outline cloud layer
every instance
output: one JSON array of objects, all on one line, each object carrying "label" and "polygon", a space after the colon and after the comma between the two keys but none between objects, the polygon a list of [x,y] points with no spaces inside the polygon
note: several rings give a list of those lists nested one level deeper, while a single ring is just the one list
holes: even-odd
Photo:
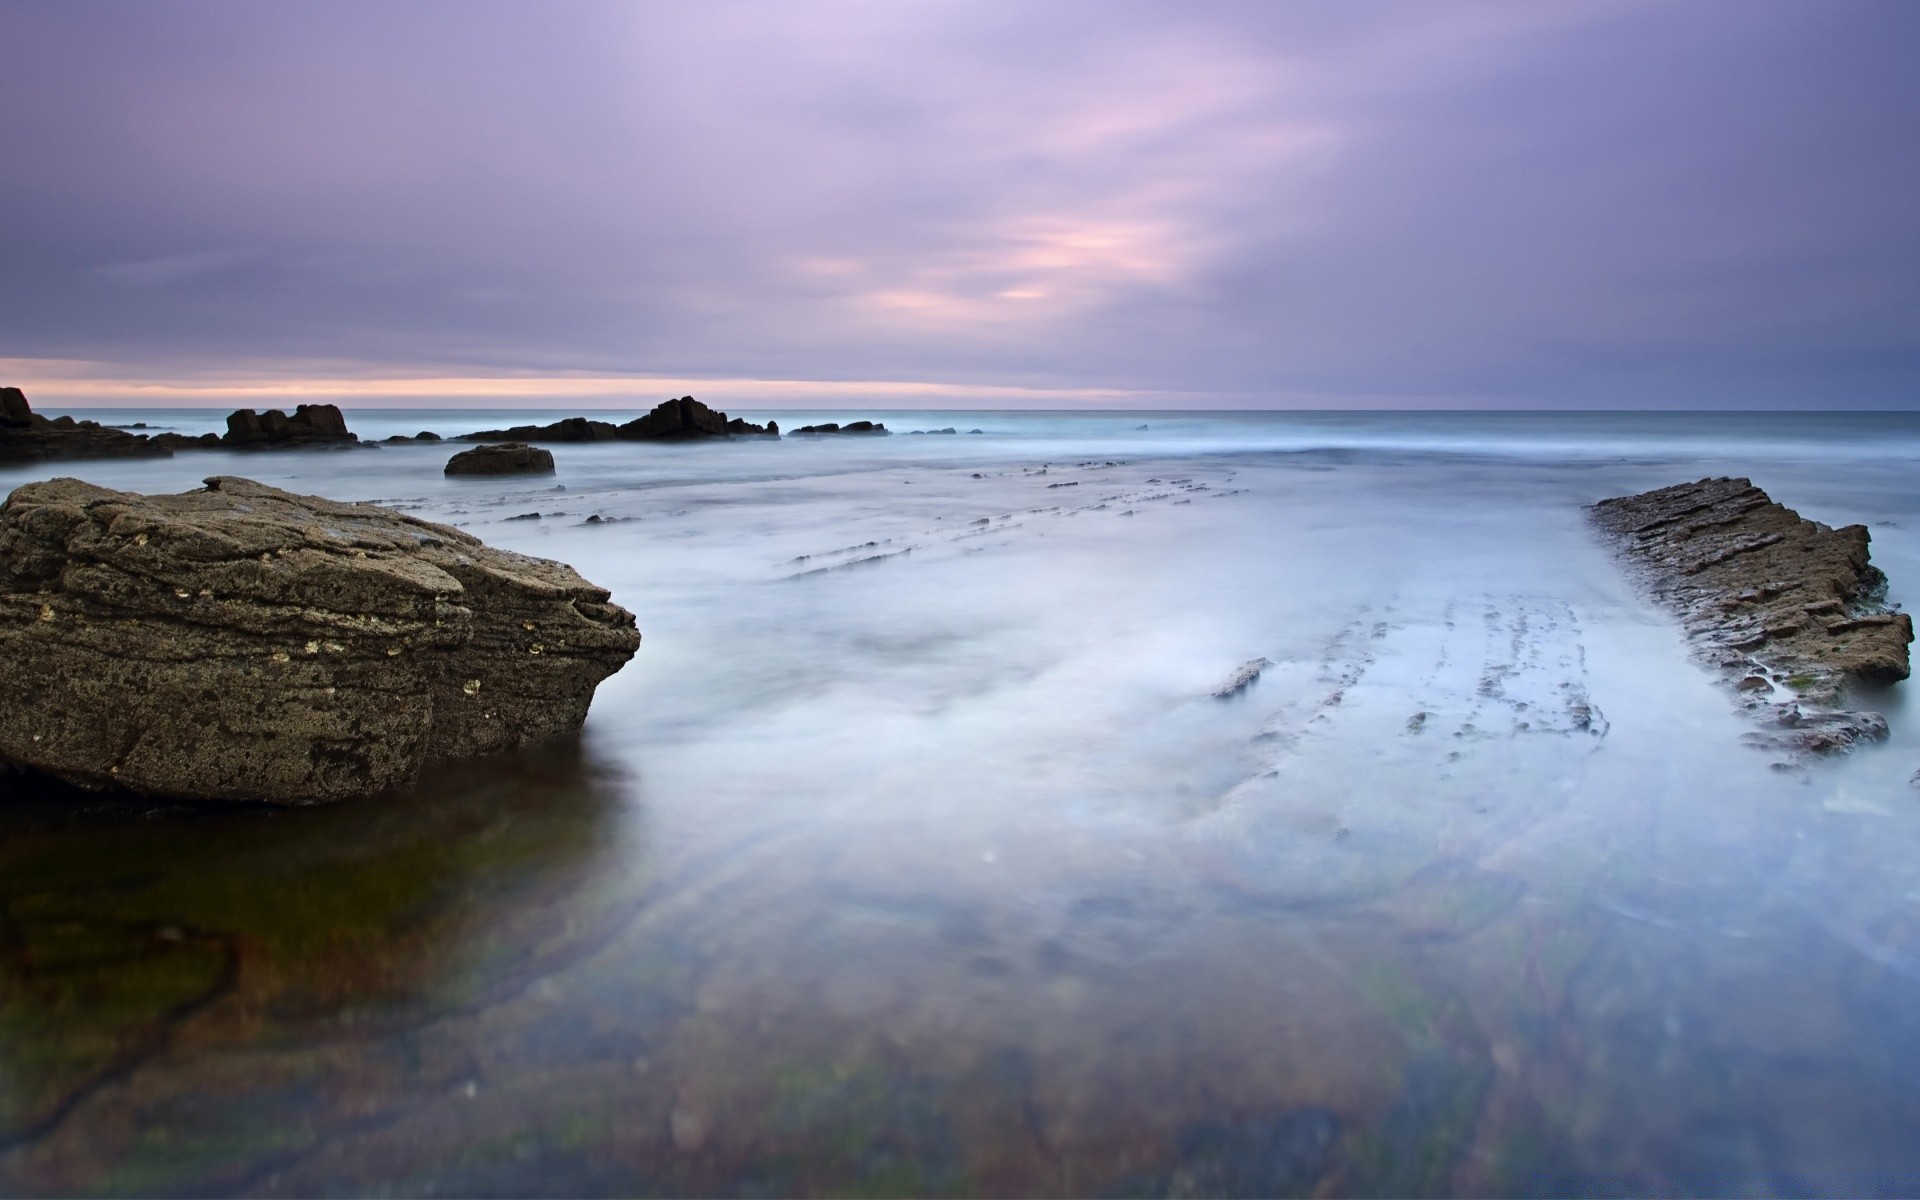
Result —
[{"label": "cloud layer", "polygon": [[105,395],[113,382],[552,379],[764,381],[771,403],[795,388],[908,389],[1074,404],[1914,407],[1920,400],[1920,82],[1906,58],[1920,39],[1920,7],[1905,3],[1335,5],[923,2],[496,4],[0,4],[0,113],[0,351],[15,378]]}]

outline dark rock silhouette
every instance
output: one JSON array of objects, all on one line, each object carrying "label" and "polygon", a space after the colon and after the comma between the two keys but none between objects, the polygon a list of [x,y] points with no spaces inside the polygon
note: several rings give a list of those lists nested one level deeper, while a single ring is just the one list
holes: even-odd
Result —
[{"label": "dark rock silhouette", "polygon": [[99,458],[168,457],[171,449],[147,437],[105,427],[96,422],[64,416],[50,419],[33,412],[21,388],[0,386],[0,463]]},{"label": "dark rock silhouette", "polygon": [[711,409],[690,396],[664,402],[644,416],[617,426],[609,422],[580,417],[567,418],[544,426],[529,425],[462,435],[460,441],[591,442],[622,440],[686,440],[711,437],[744,436],[779,436],[776,422],[762,427]]},{"label": "dark rock silhouette", "polygon": [[460,475],[552,474],[556,469],[551,451],[516,442],[481,446],[455,454],[446,465],[444,475]]},{"label": "dark rock silhouette", "polygon": [[358,443],[358,437],[349,431],[339,407],[331,404],[298,405],[292,416],[276,409],[257,412],[251,409],[239,409],[227,418],[227,433],[219,440],[222,446],[230,448],[271,448],[349,445]]},{"label": "dark rock silhouette", "polygon": [[891,432],[882,424],[867,420],[858,420],[843,426],[837,423],[825,423],[818,425],[804,426],[794,431],[795,435],[887,435]]},{"label": "dark rock silhouette", "polygon": [[24,485],[0,509],[0,762],[92,789],[119,788],[157,796],[299,805],[409,785],[434,763],[515,749],[578,729],[599,683],[629,660],[640,642],[631,615],[565,565],[493,549],[468,534],[375,506],[296,495],[243,479],[219,477],[193,493],[153,496],[113,491],[68,478]]}]

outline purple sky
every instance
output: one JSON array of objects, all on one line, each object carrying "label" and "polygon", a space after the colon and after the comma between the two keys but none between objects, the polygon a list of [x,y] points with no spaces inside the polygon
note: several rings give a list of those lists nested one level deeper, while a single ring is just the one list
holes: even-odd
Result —
[{"label": "purple sky", "polygon": [[563,395],[591,403],[649,402],[681,387],[739,406],[807,403],[1085,406],[1920,407],[1920,2],[1341,4],[878,0],[872,3],[0,3],[0,377],[52,405],[142,397],[169,404],[277,392],[424,403]]}]

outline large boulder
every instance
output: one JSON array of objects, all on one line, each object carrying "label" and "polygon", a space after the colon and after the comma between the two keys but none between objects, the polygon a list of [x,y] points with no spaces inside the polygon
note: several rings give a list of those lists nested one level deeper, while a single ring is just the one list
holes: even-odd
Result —
[{"label": "large boulder", "polygon": [[155,796],[296,804],[333,800],[410,784],[434,763],[514,749],[579,729],[598,684],[632,657],[640,641],[631,615],[564,564],[493,549],[468,534],[375,506],[293,494],[243,479],[218,476],[198,492],[152,496],[118,492],[66,478],[21,486],[0,508],[0,761],[90,788],[121,788]]},{"label": "large boulder", "polygon": [[463,475],[487,476],[517,474],[553,474],[556,465],[550,451],[515,442],[487,445],[457,453],[447,463],[443,473],[448,476]]},{"label": "large boulder", "polygon": [[255,411],[251,409],[239,409],[227,418],[227,434],[219,440],[224,447],[245,449],[352,445],[358,443],[358,436],[349,431],[339,407],[331,404],[302,404],[290,415],[278,410]]},{"label": "large boulder", "polygon": [[100,458],[167,457],[172,451],[148,438],[66,416],[50,419],[33,412],[21,388],[0,386],[0,463]]}]

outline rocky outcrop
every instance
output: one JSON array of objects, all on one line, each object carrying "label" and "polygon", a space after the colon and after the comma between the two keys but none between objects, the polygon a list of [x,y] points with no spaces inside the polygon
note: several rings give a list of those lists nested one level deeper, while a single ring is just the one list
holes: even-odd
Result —
[{"label": "rocky outcrop", "polygon": [[611,423],[580,417],[572,417],[543,426],[525,425],[461,435],[457,440],[468,441],[560,442],[575,443],[619,440],[618,428]]},{"label": "rocky outcrop", "polygon": [[462,475],[492,476],[516,474],[553,474],[556,468],[551,451],[516,442],[481,446],[455,454],[446,465],[444,474],[451,476]]},{"label": "rocky outcrop", "polygon": [[331,404],[302,404],[291,416],[277,409],[257,413],[251,409],[239,409],[227,418],[227,432],[219,441],[223,447],[240,449],[345,446],[359,443],[358,437],[349,431],[339,407]]},{"label": "rocky outcrop", "polygon": [[1863,525],[1830,528],[1777,504],[1745,478],[1716,478],[1603,501],[1589,510],[1595,523],[1609,533],[1656,597],[1677,614],[1702,659],[1725,672],[1745,707],[1769,728],[1755,742],[1802,753],[1822,753],[1886,736],[1887,724],[1878,713],[1839,711],[1838,706],[1853,684],[1884,685],[1908,678],[1912,621],[1885,602],[1885,576],[1869,563],[1869,533]]},{"label": "rocky outcrop", "polygon": [[883,424],[867,420],[858,420],[843,426],[837,423],[827,423],[801,427],[793,432],[797,435],[886,435],[890,433]]},{"label": "rocky outcrop", "polygon": [[65,416],[50,419],[34,412],[21,388],[0,386],[0,464],[53,460],[72,460],[98,458],[168,457],[171,449],[143,436],[109,428],[92,421]]},{"label": "rocky outcrop", "polygon": [[661,403],[647,415],[620,425],[576,416],[542,426],[527,425],[464,435],[461,440],[474,441],[513,440],[527,442],[593,442],[623,440],[684,440],[714,437],[747,436],[779,436],[777,422],[762,426],[726,416],[689,396]]},{"label": "rocky outcrop", "polygon": [[120,788],[155,796],[301,805],[409,785],[434,763],[519,748],[579,728],[597,685],[631,658],[640,641],[631,615],[565,565],[490,548],[468,534],[371,505],[338,503],[222,476],[195,493],[153,496],[117,492],[68,478],[22,486],[0,508],[0,761],[88,788]]}]

